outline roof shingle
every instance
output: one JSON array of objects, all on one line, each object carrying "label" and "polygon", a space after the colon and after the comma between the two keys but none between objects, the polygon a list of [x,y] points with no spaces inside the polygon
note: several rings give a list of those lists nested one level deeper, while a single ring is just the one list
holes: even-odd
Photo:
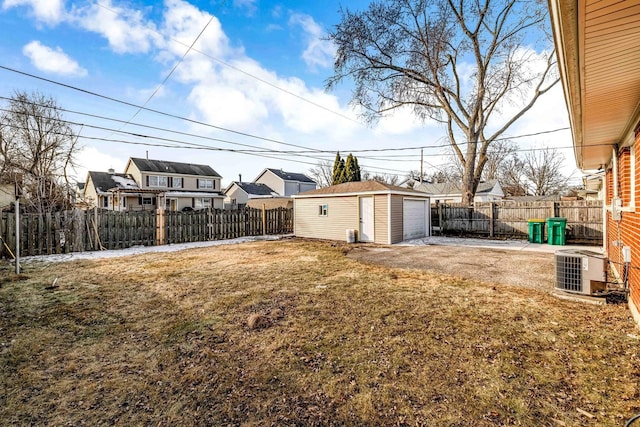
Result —
[{"label": "roof shingle", "polygon": [[106,192],[112,189],[139,189],[139,186],[135,182],[131,174],[90,171],[89,175],[97,192]]},{"label": "roof shingle", "polygon": [[315,184],[315,181],[307,176],[301,173],[286,172],[280,169],[266,168],[270,171],[283,180],[294,181],[313,183]]},{"label": "roof shingle", "polygon": [[231,184],[235,184],[243,190],[250,195],[272,195],[276,192],[265,184],[260,183],[240,182],[235,181]]},{"label": "roof shingle", "polygon": [[220,175],[208,165],[204,165],[167,161],[136,158],[131,158],[131,160],[140,171],[147,172],[167,173],[188,175],[220,177]]},{"label": "roof shingle", "polygon": [[303,196],[312,195],[322,195],[356,193],[379,191],[396,191],[406,193],[414,193],[421,196],[426,196],[425,193],[376,181],[361,181],[357,182],[349,182],[309,191],[298,194]]}]

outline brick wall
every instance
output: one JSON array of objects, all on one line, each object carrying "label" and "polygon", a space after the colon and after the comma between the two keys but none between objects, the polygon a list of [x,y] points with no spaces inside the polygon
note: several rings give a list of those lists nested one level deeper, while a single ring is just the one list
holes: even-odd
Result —
[{"label": "brick wall", "polygon": [[[629,273],[629,284],[631,292],[631,299],[636,308],[640,308],[640,209],[629,212],[622,212],[622,221],[613,221],[611,212],[607,212],[607,233],[606,242],[608,256],[614,268],[621,274],[623,270],[622,246],[629,246],[631,250],[631,261]],[[632,199],[630,191],[635,191],[635,200],[640,201],[640,163],[639,150],[634,150],[635,170],[631,171],[631,152],[628,148],[620,151],[618,158],[618,172],[619,182],[618,189],[624,208],[628,208]],[[613,169],[608,169],[606,175],[607,197],[606,205],[612,204],[613,190]],[[635,178],[635,189],[631,189],[631,173]],[[620,241],[622,245],[614,245],[615,241]],[[640,139],[636,142],[640,144]]]}]

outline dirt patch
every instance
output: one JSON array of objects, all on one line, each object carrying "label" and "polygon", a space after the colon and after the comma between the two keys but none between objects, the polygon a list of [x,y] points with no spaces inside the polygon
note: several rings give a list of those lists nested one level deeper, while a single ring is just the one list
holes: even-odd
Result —
[{"label": "dirt patch", "polygon": [[491,283],[496,283],[521,286],[550,291],[554,288],[554,261],[553,254],[527,251],[513,251],[471,247],[461,247],[432,245],[409,247],[405,246],[387,247],[357,247],[348,254],[349,258],[369,264],[381,265],[387,267],[423,270]]}]

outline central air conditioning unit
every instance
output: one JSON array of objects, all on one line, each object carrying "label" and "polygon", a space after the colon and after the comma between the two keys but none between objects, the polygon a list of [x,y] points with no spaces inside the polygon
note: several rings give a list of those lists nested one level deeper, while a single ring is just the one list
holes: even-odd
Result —
[{"label": "central air conditioning unit", "polygon": [[606,290],[606,267],[607,265],[605,256],[596,252],[585,250],[560,250],[555,253],[556,284],[555,288],[562,291],[589,295]]}]

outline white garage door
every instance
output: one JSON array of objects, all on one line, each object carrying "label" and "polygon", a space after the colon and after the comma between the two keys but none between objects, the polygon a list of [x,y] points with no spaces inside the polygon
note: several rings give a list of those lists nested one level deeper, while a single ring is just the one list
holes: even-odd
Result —
[{"label": "white garage door", "polygon": [[405,199],[403,203],[403,240],[425,237],[429,235],[429,227],[428,223],[429,213],[429,203],[425,200],[419,200]]}]

